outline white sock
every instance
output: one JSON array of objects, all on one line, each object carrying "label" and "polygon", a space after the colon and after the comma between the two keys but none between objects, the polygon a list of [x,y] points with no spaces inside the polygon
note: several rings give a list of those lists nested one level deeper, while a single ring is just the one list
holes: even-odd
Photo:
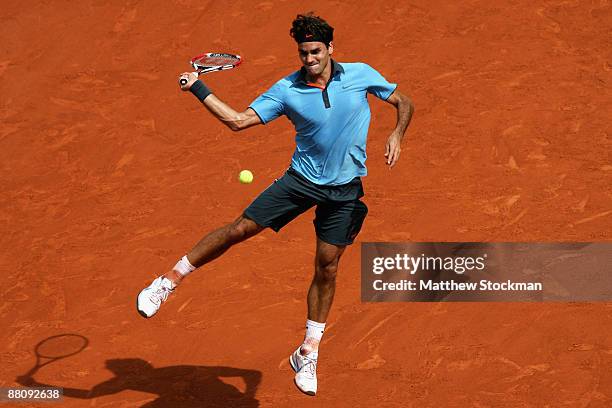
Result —
[{"label": "white sock", "polygon": [[315,322],[311,320],[307,320],[306,325],[306,332],[303,344],[302,345],[301,350],[304,354],[308,354],[315,351],[318,351],[318,347],[323,335],[326,323]]},{"label": "white sock", "polygon": [[186,255],[181,258],[173,268],[174,272],[175,271],[184,277],[195,270],[196,268],[191,264],[187,258],[187,256]]}]

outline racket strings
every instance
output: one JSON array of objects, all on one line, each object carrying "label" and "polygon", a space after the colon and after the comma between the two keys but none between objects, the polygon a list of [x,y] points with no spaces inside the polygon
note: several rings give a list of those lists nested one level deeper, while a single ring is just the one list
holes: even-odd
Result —
[{"label": "racket strings", "polygon": [[233,65],[241,61],[237,58],[233,57],[202,57],[204,58],[197,59],[193,61],[194,66],[216,66]]}]

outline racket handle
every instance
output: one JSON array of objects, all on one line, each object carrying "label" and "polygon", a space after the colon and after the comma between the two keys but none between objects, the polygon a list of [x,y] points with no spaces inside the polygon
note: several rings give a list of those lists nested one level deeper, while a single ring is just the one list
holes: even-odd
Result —
[{"label": "racket handle", "polygon": [[181,78],[179,82],[181,86],[182,85],[183,86],[187,84],[188,80],[184,78]]}]

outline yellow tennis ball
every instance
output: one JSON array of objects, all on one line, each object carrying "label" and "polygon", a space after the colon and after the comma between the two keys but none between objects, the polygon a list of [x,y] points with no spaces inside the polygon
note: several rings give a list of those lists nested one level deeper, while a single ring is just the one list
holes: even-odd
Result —
[{"label": "yellow tennis ball", "polygon": [[244,184],[248,184],[252,182],[254,177],[251,171],[247,170],[242,170],[239,174],[239,181]]}]

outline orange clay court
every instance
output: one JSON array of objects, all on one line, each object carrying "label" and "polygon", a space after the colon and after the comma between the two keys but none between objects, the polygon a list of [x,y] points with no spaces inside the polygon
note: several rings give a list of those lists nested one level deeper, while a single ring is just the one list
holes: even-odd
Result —
[{"label": "orange clay court", "polygon": [[[8,0],[0,10],[0,164],[1,292],[0,386],[11,387],[36,364],[35,345],[49,336],[75,332],[90,341],[82,352],[39,368],[35,380],[73,390],[56,406],[69,407],[608,407],[612,405],[612,303],[360,303],[360,241],[610,241],[612,228],[611,51],[612,7],[608,1],[413,1],[383,2],[211,1],[23,2]],[[335,300],[321,347],[318,394],[313,400],[295,389],[287,357],[303,337],[306,293],[311,279],[314,249],[313,212],[304,214],[277,234],[268,229],[192,275],[152,320],[142,319],[135,310],[135,295],[156,276],[166,271],[206,232],[236,218],[255,196],[285,171],[294,148],[293,128],[286,118],[234,134],[177,87],[177,74],[190,69],[186,61],[202,52],[234,52],[245,57],[239,69],[206,76],[208,86],[230,105],[242,109],[280,78],[298,69],[300,62],[288,30],[295,15],[311,9],[336,28],[334,58],[341,62],[361,61],[372,65],[414,101],[416,110],[397,166],[390,171],[383,158],[385,140],[395,123],[395,109],[373,97],[368,149],[369,176],[363,179],[370,212],[356,244],[348,248],[341,261]],[[244,168],[256,175],[252,184],[240,184],[236,176]]]}]

